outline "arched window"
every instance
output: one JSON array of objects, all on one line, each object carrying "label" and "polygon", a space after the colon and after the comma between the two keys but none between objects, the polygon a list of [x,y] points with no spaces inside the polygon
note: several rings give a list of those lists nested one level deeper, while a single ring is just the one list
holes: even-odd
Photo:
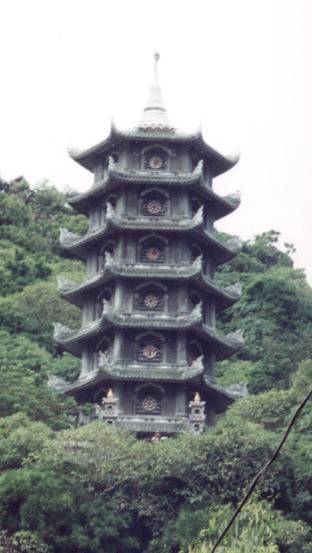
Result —
[{"label": "arched window", "polygon": [[156,385],[150,384],[146,384],[138,387],[135,391],[135,414],[156,415],[160,415],[163,413],[164,399],[164,391],[162,387]]},{"label": "arched window", "polygon": [[190,250],[191,248],[191,260],[192,262],[199,257],[202,256],[202,251],[200,247],[196,244],[192,244]]},{"label": "arched window", "polygon": [[102,290],[100,294],[97,297],[95,301],[94,308],[94,320],[99,319],[102,315],[104,303],[104,299],[106,301],[111,301],[112,295],[112,291],[111,287],[106,289]]},{"label": "arched window", "polygon": [[114,162],[115,163],[117,163],[119,160],[119,156],[116,152],[112,152],[110,156]]},{"label": "arched window", "polygon": [[113,152],[105,159],[104,164],[104,168],[107,169],[108,169],[111,162],[117,163],[119,160],[119,155],[115,152]]},{"label": "arched window", "polygon": [[139,212],[144,215],[155,217],[165,215],[168,211],[168,195],[164,192],[157,189],[150,189],[142,193],[139,199]]},{"label": "arched window", "polygon": [[143,165],[144,169],[149,169],[153,171],[162,171],[168,169],[169,155],[168,150],[162,147],[158,146],[152,146],[145,148],[142,152],[143,156]]},{"label": "arched window", "polygon": [[106,242],[101,248],[97,257],[97,272],[99,272],[104,269],[105,263],[105,254],[108,253],[111,255],[115,254],[114,253],[114,243],[112,242]]},{"label": "arched window", "polygon": [[203,350],[199,342],[195,340],[191,341],[188,347],[188,361],[190,365],[197,359],[203,355]]},{"label": "arched window", "polygon": [[164,357],[164,338],[160,335],[153,332],[149,332],[139,336],[136,341],[136,357],[138,361],[143,362],[154,363],[161,362]]},{"label": "arched window", "polygon": [[202,297],[200,293],[199,293],[195,290],[191,289],[189,293],[189,295],[191,303],[194,307],[200,303],[201,301],[202,303]]},{"label": "arched window", "polygon": [[136,288],[134,298],[134,304],[135,308],[140,310],[155,311],[162,311],[165,306],[166,293],[167,291],[166,287],[160,284],[151,282],[140,285]]},{"label": "arched window", "polygon": [[111,361],[112,347],[112,342],[110,338],[106,337],[105,337],[100,340],[96,346],[94,355],[95,367],[96,368],[100,368]]},{"label": "arched window", "polygon": [[166,259],[166,249],[167,241],[163,238],[159,236],[155,235],[151,235],[146,237],[139,241],[139,254],[138,256],[140,261],[146,263],[164,263]]},{"label": "arched window", "polygon": [[192,216],[194,216],[198,211],[202,204],[202,203],[199,198],[195,197],[191,198],[191,208]]},{"label": "arched window", "polygon": [[107,205],[110,204],[114,209],[116,206],[116,196],[114,195],[112,195],[107,198],[105,198],[100,207],[99,212],[99,224],[102,225],[106,222],[107,209]]},{"label": "arched window", "polygon": [[193,154],[190,159],[191,163],[191,167],[192,171],[195,169],[198,164],[200,160],[201,159],[197,156],[199,155]]}]

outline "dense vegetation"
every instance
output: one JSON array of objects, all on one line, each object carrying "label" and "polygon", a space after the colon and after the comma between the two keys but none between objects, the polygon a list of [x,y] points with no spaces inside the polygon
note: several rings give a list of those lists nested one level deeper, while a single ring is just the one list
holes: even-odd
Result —
[{"label": "dense vegetation", "polygon": [[[79,324],[80,313],[57,296],[55,275],[62,274],[79,281],[83,274],[81,265],[60,255],[57,230],[62,226],[80,233],[86,229],[86,220],[71,210],[62,194],[46,183],[32,191],[22,178],[1,189],[0,202],[0,553],[176,553],[180,552],[207,553],[255,473],[270,456],[295,407],[312,384],[312,293],[301,271],[293,268],[291,259],[292,245],[286,245],[286,254],[277,248],[278,232],[271,231],[245,243],[241,253],[221,270],[218,277],[223,286],[241,280],[244,292],[241,301],[221,315],[220,326],[225,332],[243,328],[247,347],[237,356],[218,365],[218,381],[223,384],[246,381],[250,395],[235,403],[214,427],[199,437],[184,435],[155,444],[137,440],[125,432],[98,423],[76,428],[76,402],[54,394],[47,386],[48,375],[53,373],[73,380],[79,368],[77,361],[69,355],[57,356],[52,344],[52,321],[61,321],[70,326]],[[280,457],[220,549],[220,553],[311,553],[312,493],[312,405],[308,404]]]}]

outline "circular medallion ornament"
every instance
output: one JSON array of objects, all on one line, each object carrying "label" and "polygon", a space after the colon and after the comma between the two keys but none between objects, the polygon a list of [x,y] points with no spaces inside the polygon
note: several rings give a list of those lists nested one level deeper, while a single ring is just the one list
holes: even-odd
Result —
[{"label": "circular medallion ornament", "polygon": [[157,408],[157,401],[154,397],[148,396],[144,398],[142,402],[143,409],[146,411],[152,412],[153,411]]},{"label": "circular medallion ornament", "polygon": [[151,200],[147,202],[146,207],[147,212],[151,215],[157,215],[161,213],[162,209],[162,205],[160,201],[158,200]]},{"label": "circular medallion ornament", "polygon": [[159,299],[156,294],[149,294],[144,297],[144,303],[145,307],[150,308],[148,309],[153,309],[157,307],[159,303]]},{"label": "circular medallion ornament", "polygon": [[151,169],[157,170],[162,168],[163,166],[163,160],[158,156],[154,156],[149,159],[148,164]]},{"label": "circular medallion ornament", "polygon": [[158,347],[153,344],[146,344],[143,348],[142,352],[145,358],[149,359],[153,359],[157,356],[159,349]]},{"label": "circular medallion ornament", "polygon": [[156,247],[151,247],[147,249],[146,255],[148,260],[152,262],[157,260],[160,256],[160,250]]}]

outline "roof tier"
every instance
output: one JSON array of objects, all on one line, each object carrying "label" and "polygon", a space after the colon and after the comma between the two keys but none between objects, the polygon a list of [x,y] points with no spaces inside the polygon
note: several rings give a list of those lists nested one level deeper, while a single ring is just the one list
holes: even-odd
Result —
[{"label": "roof tier", "polygon": [[108,363],[104,366],[84,375],[80,376],[74,383],[68,384],[65,390],[68,393],[89,387],[91,383],[97,383],[104,380],[118,380],[125,381],[129,380],[150,381],[183,382],[190,381],[196,379],[203,374],[204,369],[201,360],[197,363],[195,362],[191,365],[183,365],[165,364],[153,365],[133,363],[128,364],[118,363]]},{"label": "roof tier", "polygon": [[120,381],[124,381],[136,379],[141,382],[146,381],[189,382],[194,381],[198,389],[211,401],[218,405],[221,413],[224,409],[224,405],[227,406],[237,399],[243,397],[247,393],[244,385],[236,385],[225,388],[219,385],[207,376],[201,367],[202,364],[200,360],[197,365],[185,366],[163,365],[158,368],[147,365],[140,367],[135,364],[127,366],[114,364],[107,370],[103,368],[99,368],[80,376],[77,380],[72,383],[62,382],[62,386],[58,385],[58,391],[63,393],[72,394],[94,387],[97,387],[105,382]]},{"label": "roof tier", "polygon": [[[156,269],[154,276],[145,265],[137,265],[131,268],[136,270],[135,279],[140,278],[144,280],[154,279],[161,279],[161,281],[173,279],[180,281],[189,281],[199,286],[208,296],[213,296],[216,300],[216,309],[220,311],[234,304],[241,297],[241,285],[237,284],[223,288],[218,286],[213,280],[202,274],[201,263],[197,262],[198,270],[195,274],[196,267],[192,272],[190,268],[182,267],[185,271],[181,271],[181,267],[176,267],[168,266],[167,270],[168,272],[167,277],[161,276]],[[80,307],[83,307],[86,296],[93,290],[101,289],[103,285],[117,278],[127,279],[132,278],[130,269],[129,274],[125,273],[124,266],[114,266],[112,261],[106,265],[102,271],[85,280],[80,284],[75,283],[61,277],[58,278],[58,290],[65,299],[71,303]]]},{"label": "roof tier", "polygon": [[174,173],[140,170],[136,171],[117,169],[112,161],[104,178],[87,191],[69,199],[70,205],[87,216],[89,212],[90,201],[96,200],[104,194],[122,185],[124,186],[135,184],[140,185],[177,186],[189,187],[200,194],[210,204],[216,220],[234,211],[240,205],[240,196],[238,192],[222,197],[215,193],[209,185],[205,183],[203,171],[203,162],[199,163],[192,173]]},{"label": "roof tier", "polygon": [[136,232],[140,231],[155,232],[165,231],[169,235],[179,233],[187,233],[195,238],[212,252],[212,254],[218,264],[223,263],[233,258],[238,252],[241,246],[241,241],[234,237],[224,243],[217,239],[214,234],[203,227],[203,211],[201,207],[193,218],[159,217],[152,218],[145,216],[130,217],[125,215],[120,216],[110,207],[109,207],[104,225],[95,228],[88,231],[84,236],[80,236],[65,229],[60,229],[60,243],[63,249],[69,254],[86,261],[89,251],[90,245],[95,245],[104,238],[110,236],[115,232],[127,231]]},{"label": "roof tier", "polygon": [[108,309],[104,311],[102,317],[94,321],[84,324],[79,330],[72,330],[58,323],[54,324],[54,339],[56,344],[66,351],[79,357],[86,342],[91,338],[101,335],[111,328],[156,329],[165,331],[183,329],[192,331],[203,339],[212,346],[216,354],[218,360],[223,359],[237,352],[243,347],[244,343],[240,332],[232,333],[226,336],[223,335],[214,328],[210,327],[202,322],[202,317],[200,305],[197,305],[191,313],[185,314],[165,314],[163,315],[151,313],[126,313]]},{"label": "roof tier", "polygon": [[169,147],[175,143],[191,147],[207,162],[213,177],[222,174],[234,166],[239,161],[239,155],[231,155],[225,156],[215,150],[204,141],[201,130],[191,133],[183,133],[176,130],[172,130],[136,127],[129,130],[119,130],[112,124],[111,130],[109,136],[103,141],[85,150],[79,151],[75,149],[71,149],[69,153],[72,159],[87,169],[93,172],[99,160],[113,152],[119,146],[126,142],[140,142],[144,143],[161,142]]}]

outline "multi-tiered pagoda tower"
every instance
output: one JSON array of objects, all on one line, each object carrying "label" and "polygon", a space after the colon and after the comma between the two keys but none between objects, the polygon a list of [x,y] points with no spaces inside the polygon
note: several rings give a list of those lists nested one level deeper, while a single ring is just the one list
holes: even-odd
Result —
[{"label": "multi-tiered pagoda tower", "polygon": [[235,210],[240,203],[237,194],[222,198],[213,191],[212,179],[231,168],[238,160],[222,156],[205,143],[200,132],[193,134],[182,134],[170,125],[162,99],[157,73],[158,54],[155,54],[155,77],[140,124],[132,130],[122,133],[113,126],[109,138],[86,151],[71,154],[75,161],[94,173],[94,185],[90,190],[71,199],[71,206],[89,218],[90,228],[83,237],[61,229],[61,244],[66,253],[85,261],[87,278],[79,285],[60,279],[59,288],[64,298],[82,309],[82,326],[75,332],[59,324],[55,325],[55,339],[58,347],[82,358],[81,374],[77,381],[67,387],[66,392],[74,395],[79,403],[94,403],[94,414],[87,418],[82,415],[82,423],[96,417],[125,427],[140,434],[157,433],[172,434],[188,428],[200,432],[205,423],[212,424],[216,414],[221,413],[235,397],[235,392],[217,387],[214,378],[214,363],[231,355],[243,345],[239,333],[225,336],[216,331],[215,314],[236,302],[240,295],[239,285],[223,289],[214,282],[214,273],[217,266],[231,259],[237,253],[238,245],[234,239],[224,243],[215,237],[214,222]]}]

